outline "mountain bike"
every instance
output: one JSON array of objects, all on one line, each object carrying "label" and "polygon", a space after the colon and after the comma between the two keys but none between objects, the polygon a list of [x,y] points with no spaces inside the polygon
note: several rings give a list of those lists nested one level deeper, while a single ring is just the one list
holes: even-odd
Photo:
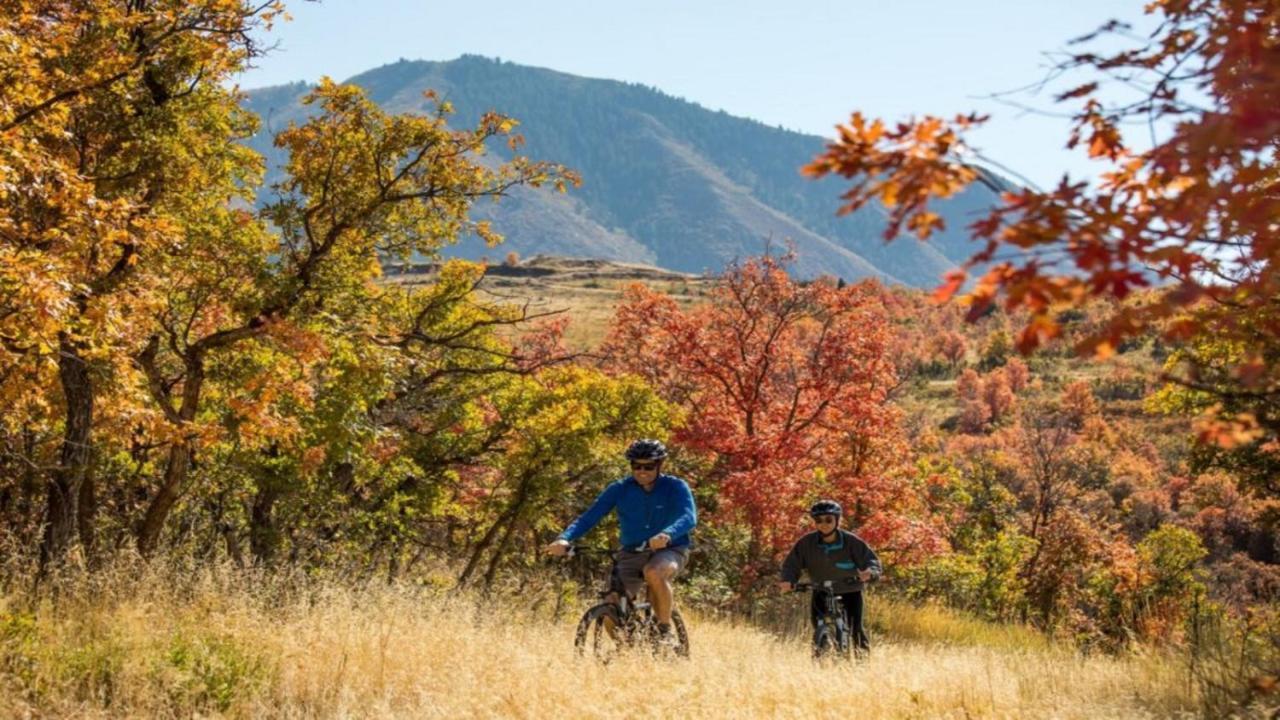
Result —
[{"label": "mountain bike", "polygon": [[818,585],[809,582],[795,584],[793,592],[816,592],[823,593],[820,597],[821,605],[817,626],[813,638],[813,657],[818,660],[834,657],[847,660],[852,656],[850,636],[847,617],[830,580]]},{"label": "mountain bike", "polygon": [[[618,571],[618,558],[623,550],[642,552],[648,549],[647,545],[636,548],[625,548],[607,551],[612,561],[608,587],[598,593],[603,601],[584,612],[575,632],[575,647],[579,655],[586,655],[589,646],[593,657],[605,664],[627,650],[646,649],[657,655],[670,654],[682,658],[689,658],[689,639],[687,629],[678,609],[672,608],[672,630],[675,642],[669,645],[663,641],[651,603],[639,601],[627,591]],[[567,555],[591,551],[571,547]]]}]

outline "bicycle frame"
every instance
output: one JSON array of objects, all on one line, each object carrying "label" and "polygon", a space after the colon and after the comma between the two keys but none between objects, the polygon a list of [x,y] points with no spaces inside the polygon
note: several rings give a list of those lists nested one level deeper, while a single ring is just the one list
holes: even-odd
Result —
[{"label": "bicycle frame", "polygon": [[808,583],[797,583],[794,588],[794,592],[821,592],[822,608],[813,637],[813,650],[815,658],[821,658],[834,651],[842,657],[850,657],[851,651],[850,632],[845,614],[831,581],[826,581],[819,585]]},{"label": "bicycle frame", "polygon": [[[617,566],[619,555],[623,550],[641,552],[649,548],[643,546],[639,548],[623,548],[607,552],[612,561],[608,588],[599,592],[599,596],[605,601],[587,610],[579,624],[575,637],[575,644],[580,654],[584,652],[588,635],[594,627],[595,637],[593,641],[597,658],[607,662],[608,648],[602,648],[601,633],[606,633],[617,647],[613,648],[647,646],[658,650],[658,624],[650,602],[638,600],[628,592],[618,573]],[[674,650],[678,657],[688,657],[688,634],[678,610],[672,609],[672,623],[678,643]],[[570,548],[569,556],[576,554],[576,548]],[[616,600],[607,600],[611,594]]]},{"label": "bicycle frame", "polygon": [[[619,576],[617,564],[621,553],[625,551],[642,552],[648,549],[647,543],[635,548],[620,548],[603,551],[570,546],[566,554],[570,559],[579,553],[594,554],[606,554],[610,557],[611,563],[608,588],[598,592],[599,597],[605,598],[612,594],[617,595],[617,605],[621,614],[625,617],[630,615],[633,611],[639,609],[636,599],[627,591],[625,585]],[[642,603],[645,608],[649,607],[649,603]]]}]

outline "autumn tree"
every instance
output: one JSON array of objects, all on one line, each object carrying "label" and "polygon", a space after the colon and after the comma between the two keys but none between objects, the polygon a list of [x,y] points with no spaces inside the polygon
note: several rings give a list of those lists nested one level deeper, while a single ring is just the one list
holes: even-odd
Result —
[{"label": "autumn tree", "polygon": [[986,402],[983,397],[984,384],[976,370],[967,368],[958,378],[956,384],[956,391],[960,405],[959,420],[959,427],[963,432],[974,434],[982,432],[991,420],[991,405]]},{"label": "autumn tree", "polygon": [[998,422],[1010,413],[1014,406],[1015,398],[1007,373],[1002,368],[987,375],[982,385],[982,399],[988,408],[991,422]]},{"label": "autumn tree", "polygon": [[[27,429],[39,426],[61,434],[48,476],[43,558],[52,559],[82,539],[92,541],[94,428],[100,417],[134,401],[127,394],[103,403],[102,393],[132,372],[127,349],[143,329],[133,315],[145,308],[165,258],[181,247],[175,224],[187,209],[186,193],[228,185],[252,169],[232,141],[246,126],[227,83],[257,51],[252,33],[280,13],[279,3],[219,0],[115,2],[20,0],[0,18],[0,206],[0,377],[6,397],[27,414]],[[48,385],[59,388],[48,400],[33,397]]]},{"label": "autumn tree", "polygon": [[[243,560],[246,539],[254,563],[271,563],[281,549],[302,565],[316,566],[335,556],[362,559],[365,570],[381,562],[393,573],[407,561],[401,551],[425,533],[459,466],[480,461],[502,439],[506,424],[477,422],[487,397],[509,377],[538,366],[499,334],[534,318],[524,308],[479,302],[474,290],[484,269],[470,262],[452,261],[443,265],[432,281],[411,286],[374,284],[352,305],[339,296],[324,315],[298,316],[302,323],[280,323],[261,337],[247,340],[208,358],[204,402],[197,422],[210,428],[196,449],[205,461],[191,470],[186,497],[202,499],[209,511],[185,512],[182,526],[217,524],[231,554]],[[225,508],[239,505],[249,508],[244,523]],[[209,466],[235,469],[230,473],[209,472]]]},{"label": "autumn tree", "polygon": [[1020,393],[1027,387],[1030,382],[1031,376],[1030,370],[1026,362],[1018,357],[1010,357],[1004,368],[1004,373],[1009,383],[1009,387],[1014,394]]},{"label": "autumn tree", "polygon": [[1081,430],[1089,419],[1098,415],[1100,408],[1088,381],[1078,380],[1070,383],[1063,389],[1060,400],[1062,410],[1066,419],[1074,429]]},{"label": "autumn tree", "polygon": [[937,351],[946,361],[950,369],[954,369],[963,362],[968,349],[964,336],[954,331],[947,331],[935,338],[934,345]]},{"label": "autumn tree", "polygon": [[[1280,19],[1271,0],[1159,0],[1146,5],[1156,27],[1144,41],[1134,42],[1123,24],[1112,22],[1080,40],[1052,77],[1076,80],[1056,97],[1073,110],[1073,128],[1065,144],[1081,148],[1101,165],[1095,179],[1066,178],[1050,189],[1023,187],[1006,190],[990,214],[969,226],[980,248],[968,265],[988,267],[966,296],[971,318],[980,317],[1001,297],[1006,308],[1026,311],[1016,345],[1026,352],[1062,334],[1058,313],[1100,297],[1118,299],[1099,329],[1079,345],[1080,352],[1106,354],[1149,327],[1174,344],[1213,342],[1230,350],[1215,354],[1212,367],[1190,354],[1164,373],[1167,380],[1207,396],[1203,437],[1233,445],[1250,444],[1274,454],[1280,426],[1280,327],[1275,300],[1280,284],[1274,265],[1280,245],[1274,222],[1280,211],[1275,148],[1280,131]],[[986,178],[971,162],[981,157],[964,136],[986,119],[972,114],[948,122],[933,116],[891,125],[855,113],[826,151],[806,169],[813,176],[836,174],[856,181],[843,197],[845,213],[880,199],[888,209],[888,239],[906,229],[923,239],[944,224],[928,203]],[[1088,44],[1102,34],[1120,38],[1123,49],[1091,52]],[[947,297],[965,285],[965,272],[949,275],[939,294]],[[1119,85],[1138,93],[1119,99],[1107,88]],[[1150,287],[1155,291],[1137,297],[1133,291]]]},{"label": "autumn tree", "polygon": [[[469,231],[495,243],[499,238],[485,223],[471,220],[467,212],[476,198],[500,196],[514,185],[564,184],[571,177],[560,168],[519,158],[491,167],[476,161],[492,138],[510,135],[516,123],[498,114],[486,114],[473,130],[453,131],[446,125],[447,105],[431,116],[387,115],[357,89],[324,81],[304,101],[319,106],[318,115],[277,135],[275,142],[289,153],[285,179],[276,188],[276,198],[257,216],[227,205],[186,226],[190,249],[173,268],[155,330],[137,355],[151,395],[166,422],[167,457],[138,530],[138,548],[145,554],[153,551],[171,509],[187,483],[194,455],[202,442],[201,414],[210,361],[234,348],[275,345],[302,332],[319,341],[325,333],[312,324],[332,324],[371,301],[382,258],[430,254]],[[307,363],[306,354],[294,352],[297,362]],[[260,382],[274,382],[269,372]]]},{"label": "autumn tree", "polygon": [[874,284],[839,286],[827,283],[799,283],[790,278],[782,261],[764,256],[733,265],[717,281],[706,304],[684,310],[671,298],[638,285],[628,288],[603,348],[612,368],[641,376],[686,414],[672,438],[678,446],[711,459],[698,482],[715,489],[715,516],[744,523],[750,535],[749,565],[767,560],[793,538],[803,508],[818,495],[831,495],[849,503],[851,520],[880,547],[898,548],[904,557],[930,551],[936,541],[898,470],[903,464],[895,409],[887,398],[896,381],[894,365],[886,354],[888,329]]},{"label": "autumn tree", "polygon": [[981,378],[979,374],[976,370],[969,368],[962,372],[957,379],[955,387],[957,395],[960,400],[979,400],[981,392]]},{"label": "autumn tree", "polygon": [[494,395],[496,418],[511,430],[472,483],[484,483],[489,491],[484,502],[462,508],[475,529],[467,560],[459,576],[459,583],[473,582],[479,577],[490,586],[503,563],[516,553],[514,549],[535,543],[539,537],[558,532],[608,483],[627,473],[621,462],[625,447],[636,437],[666,436],[671,426],[672,411],[640,377],[632,376],[611,377],[599,370],[578,365],[558,365],[521,378]]},{"label": "autumn tree", "polygon": [[1057,513],[1079,489],[1071,451],[1079,440],[1068,419],[1056,408],[1049,404],[1025,407],[1016,427],[1012,429],[1010,441],[1020,460],[1022,470],[1019,474],[1023,480],[1022,494],[1029,510],[1028,534],[1036,539]]},{"label": "autumn tree", "polygon": [[989,333],[982,348],[979,366],[982,370],[987,371],[1003,366],[1007,361],[1013,351],[1012,343],[1008,332],[1002,328],[996,328]]}]

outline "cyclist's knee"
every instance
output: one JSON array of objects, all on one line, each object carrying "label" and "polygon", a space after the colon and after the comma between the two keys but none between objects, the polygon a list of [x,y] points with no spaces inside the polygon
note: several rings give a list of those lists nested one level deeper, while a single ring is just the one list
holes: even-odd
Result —
[{"label": "cyclist's knee", "polygon": [[648,582],[669,581],[674,577],[676,568],[673,563],[665,562],[658,562],[644,566],[644,577]]}]

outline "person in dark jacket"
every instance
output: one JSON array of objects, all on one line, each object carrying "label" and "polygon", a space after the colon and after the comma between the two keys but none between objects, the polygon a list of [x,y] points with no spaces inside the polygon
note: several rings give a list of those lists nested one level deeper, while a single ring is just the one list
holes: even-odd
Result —
[{"label": "person in dark jacket", "polygon": [[[788,554],[781,567],[779,589],[785,592],[793,591],[803,570],[815,585],[832,580],[833,588],[845,613],[854,648],[862,655],[869,650],[869,639],[863,626],[864,584],[878,580],[882,573],[881,565],[874,551],[858,536],[839,527],[842,514],[842,507],[833,500],[822,500],[813,505],[809,512],[817,530],[802,537]],[[811,596],[811,621],[816,631],[825,603],[824,591],[815,589]]]},{"label": "person in dark jacket", "polygon": [[628,593],[633,596],[646,585],[664,642],[672,638],[671,618],[674,601],[673,580],[687,564],[690,547],[690,533],[697,524],[696,506],[689,486],[682,478],[662,473],[662,464],[668,453],[663,443],[650,439],[641,439],[631,444],[626,453],[633,474],[609,485],[588,509],[544,549],[551,555],[563,555],[575,540],[588,532],[611,511],[617,512],[622,549],[617,562],[618,573]]}]

